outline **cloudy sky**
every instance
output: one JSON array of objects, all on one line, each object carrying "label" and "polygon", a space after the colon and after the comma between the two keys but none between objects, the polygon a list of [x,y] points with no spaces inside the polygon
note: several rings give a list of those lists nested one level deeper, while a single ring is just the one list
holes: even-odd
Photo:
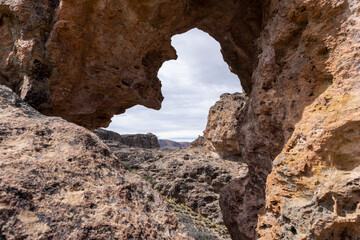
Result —
[{"label": "cloudy sky", "polygon": [[108,129],[122,134],[129,133],[143,133],[152,132],[161,139],[169,139],[177,141],[191,141],[201,135],[206,125],[209,108],[217,101],[222,93],[228,92],[230,93],[242,91],[240,82],[237,76],[231,73],[220,52],[220,46],[218,42],[205,33],[197,29],[193,29],[186,33],[172,37],[172,44],[176,50],[178,55],[178,60],[165,62],[159,72],[158,76],[162,82],[162,91],[165,98],[163,102],[162,109],[159,111],[148,109],[142,106],[136,106],[127,110],[125,114],[113,117],[111,124]]}]

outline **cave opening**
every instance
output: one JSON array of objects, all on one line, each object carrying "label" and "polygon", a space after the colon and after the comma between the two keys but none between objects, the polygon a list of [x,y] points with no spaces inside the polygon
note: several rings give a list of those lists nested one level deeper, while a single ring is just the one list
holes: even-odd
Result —
[{"label": "cave opening", "polygon": [[168,139],[173,141],[186,142],[190,142],[196,139],[205,129],[209,110],[219,99],[221,94],[226,93],[242,92],[242,88],[238,76],[231,72],[221,53],[221,48],[219,43],[207,33],[202,31],[197,28],[194,28],[184,33],[172,36],[172,45],[176,50],[178,58],[164,63],[158,73],[158,77],[162,83],[162,91],[164,96],[164,100],[160,111],[155,111],[142,106],[136,106],[128,110],[123,114],[113,117],[112,122],[107,129],[123,134],[133,134],[150,132],[158,136],[159,139]]}]

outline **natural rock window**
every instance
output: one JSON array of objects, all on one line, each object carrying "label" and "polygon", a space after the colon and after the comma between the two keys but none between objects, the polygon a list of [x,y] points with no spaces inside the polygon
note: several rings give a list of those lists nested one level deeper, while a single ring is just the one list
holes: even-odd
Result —
[{"label": "natural rock window", "polygon": [[239,79],[235,74],[231,73],[228,65],[224,62],[219,43],[208,34],[198,29],[193,29],[185,33],[178,35],[172,36],[172,45],[177,50],[178,59],[165,62],[159,71],[158,76],[162,83],[162,91],[164,96],[164,100],[160,111],[156,111],[141,106],[137,106],[127,110],[124,114],[114,117],[108,129],[122,133],[141,133],[152,132],[162,139],[169,139],[177,141],[192,141],[199,135],[201,135],[205,127],[210,107],[219,99],[220,95],[226,92],[240,92],[242,91]]},{"label": "natural rock window", "polygon": [[[103,144],[88,131],[60,119],[43,116],[57,116],[91,130],[108,126],[113,116],[137,105],[160,110],[163,100],[158,72],[163,63],[176,57],[175,50],[171,45],[171,37],[196,27],[208,33],[220,43],[225,61],[239,77],[246,96],[230,96],[224,95],[223,99],[244,99],[244,103],[238,110],[234,121],[226,117],[226,111],[217,111],[213,119],[226,119],[226,123],[214,124],[212,129],[234,126],[233,134],[211,135],[212,147],[224,154],[234,154],[248,166],[247,174],[227,185],[219,196],[224,220],[233,240],[254,239],[360,239],[359,171],[360,113],[360,64],[359,60],[360,38],[360,0],[260,0],[184,0],[180,1],[160,0],[146,0],[68,1],[62,0],[0,1],[0,85],[0,102],[0,202],[5,217],[0,218],[0,238],[61,239],[65,235],[71,238],[98,238],[187,239],[181,232],[168,232],[178,226],[170,215],[152,210],[164,210],[157,193],[143,187],[143,180],[127,174],[120,178],[119,173],[123,171]],[[171,224],[159,230],[158,218]],[[105,215],[95,214],[100,209],[108,209]],[[222,109],[221,100],[215,109]],[[130,210],[134,206],[144,206]]]}]

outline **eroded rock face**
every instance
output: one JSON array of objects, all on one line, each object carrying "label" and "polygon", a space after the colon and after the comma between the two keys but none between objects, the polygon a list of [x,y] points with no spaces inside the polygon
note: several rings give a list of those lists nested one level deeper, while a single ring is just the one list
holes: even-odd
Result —
[{"label": "eroded rock face", "polygon": [[191,142],[189,147],[192,148],[204,148],[206,145],[206,138],[203,136],[198,136],[197,140],[196,138],[193,142]]},{"label": "eroded rock face", "polygon": [[[231,142],[231,153],[249,166],[248,174],[229,185],[221,198],[224,219],[234,239],[255,239],[257,226],[259,239],[329,239],[358,237],[359,215],[357,206],[358,151],[356,147],[359,135],[359,75],[360,3],[356,0],[304,0],[224,1],[185,0],[181,1],[158,0],[136,1],[53,1],[0,1],[0,26],[1,30],[0,61],[0,82],[14,89],[21,97],[46,114],[62,116],[66,119],[90,128],[106,125],[113,114],[137,104],[159,109],[162,98],[156,73],[163,61],[176,57],[170,45],[170,36],[197,27],[209,33],[221,44],[224,58],[234,72],[238,74],[249,99],[242,111],[241,120],[237,122],[236,143]],[[265,185],[268,174],[272,171],[268,179],[265,204]],[[259,224],[257,213],[261,208]]]},{"label": "eroded rock face", "polygon": [[261,6],[258,1],[221,1],[185,0],[181,1],[161,0],[146,0],[106,1],[100,0],[62,1],[57,0],[15,1],[2,0],[0,4],[1,45],[0,50],[0,83],[9,86],[19,94],[22,98],[45,114],[59,116],[90,129],[108,126],[113,115],[122,113],[127,109],[138,104],[151,108],[160,109],[163,98],[161,91],[161,84],[157,76],[158,71],[164,61],[177,58],[171,43],[172,36],[197,27],[207,32],[222,44],[224,57],[234,72],[240,75],[245,89],[249,92],[251,88],[251,75],[253,66],[255,49],[253,41],[260,34],[261,14]]},{"label": "eroded rock face", "polygon": [[[266,205],[260,216],[258,231],[259,239],[360,239],[359,181],[360,175],[359,146],[360,132],[359,117],[360,95],[360,59],[357,55],[360,49],[360,1],[329,1],[297,1],[292,5],[285,1],[277,7],[277,14],[271,18],[261,39],[264,50],[260,59],[259,70],[255,72],[260,80],[264,80],[269,70],[277,66],[279,70],[270,82],[271,88],[262,83],[270,98],[264,98],[263,108],[268,109],[272,119],[280,117],[279,121],[284,133],[284,140],[288,140],[285,146],[274,162],[272,172],[267,181],[266,198]],[[275,8],[270,8],[270,15]],[[290,125],[295,129],[293,134]],[[280,108],[274,108],[278,103]]]},{"label": "eroded rock face", "polygon": [[27,105],[7,87],[0,86],[0,230],[0,239],[128,239],[136,238],[149,239],[189,239],[186,233],[181,230],[176,217],[167,209],[166,205],[157,193],[152,190],[151,186],[139,177],[133,174],[126,173],[109,150],[94,134],[83,128],[67,122],[60,118],[46,117]]},{"label": "eroded rock face", "polygon": [[[320,239],[359,238],[358,202],[357,181],[359,175],[358,151],[354,149],[359,137],[358,126],[359,67],[360,63],[357,54],[359,50],[359,3],[355,1],[328,0],[324,1],[269,1],[264,10],[264,28],[258,41],[258,64],[253,74],[252,89],[237,126],[236,135],[236,148],[232,147],[230,151],[238,156],[238,160],[246,162],[249,166],[249,173],[246,177],[236,180],[225,188],[220,201],[223,211],[224,219],[232,234],[233,239],[255,239],[255,226],[258,220],[257,214],[264,204],[265,184],[266,178],[272,169],[272,160],[276,158],[273,171],[268,179],[266,207],[261,212],[258,227],[258,237],[262,239]],[[216,130],[213,135],[220,134],[221,130]],[[222,126],[222,122],[216,124]]]},{"label": "eroded rock face", "polygon": [[146,148],[153,149],[160,148],[160,145],[158,139],[156,135],[150,133],[144,134],[123,134],[121,135],[115,132],[103,129],[96,129],[94,132],[99,138],[106,142],[107,141],[114,141],[127,146],[133,147]]},{"label": "eroded rock face", "polygon": [[242,93],[236,93],[232,94],[227,93],[220,95],[220,100],[215,103],[215,105],[210,108],[208,118],[207,124],[206,128],[204,132],[204,136],[207,140],[205,144],[209,150],[227,155],[234,153],[235,154],[239,152],[238,146],[239,136],[239,126],[243,119],[246,115],[244,111],[247,100],[246,94]]},{"label": "eroded rock face", "polygon": [[235,179],[246,175],[248,171],[247,165],[219,158],[215,158],[203,150],[197,149],[180,149],[176,150],[162,149],[152,149],[130,148],[126,146],[107,141],[106,143],[117,157],[119,162],[129,171],[135,171],[138,175],[142,176],[152,184],[155,189],[159,191],[162,195],[173,199],[178,203],[184,204],[208,219],[217,224],[224,224],[219,204],[220,192],[228,183]]}]

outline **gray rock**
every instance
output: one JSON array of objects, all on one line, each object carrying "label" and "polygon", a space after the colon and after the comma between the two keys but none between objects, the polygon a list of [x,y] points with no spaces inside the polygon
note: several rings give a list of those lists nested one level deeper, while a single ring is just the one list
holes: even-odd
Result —
[{"label": "gray rock", "polygon": [[99,128],[99,129],[94,130],[94,132],[98,137],[104,141],[107,141],[107,145],[111,144],[111,142],[115,142],[114,144],[120,143],[120,144],[132,147],[148,148],[151,149],[160,148],[159,141],[158,143],[158,139],[155,134],[150,133],[144,134],[127,134],[121,135],[115,132]]}]

